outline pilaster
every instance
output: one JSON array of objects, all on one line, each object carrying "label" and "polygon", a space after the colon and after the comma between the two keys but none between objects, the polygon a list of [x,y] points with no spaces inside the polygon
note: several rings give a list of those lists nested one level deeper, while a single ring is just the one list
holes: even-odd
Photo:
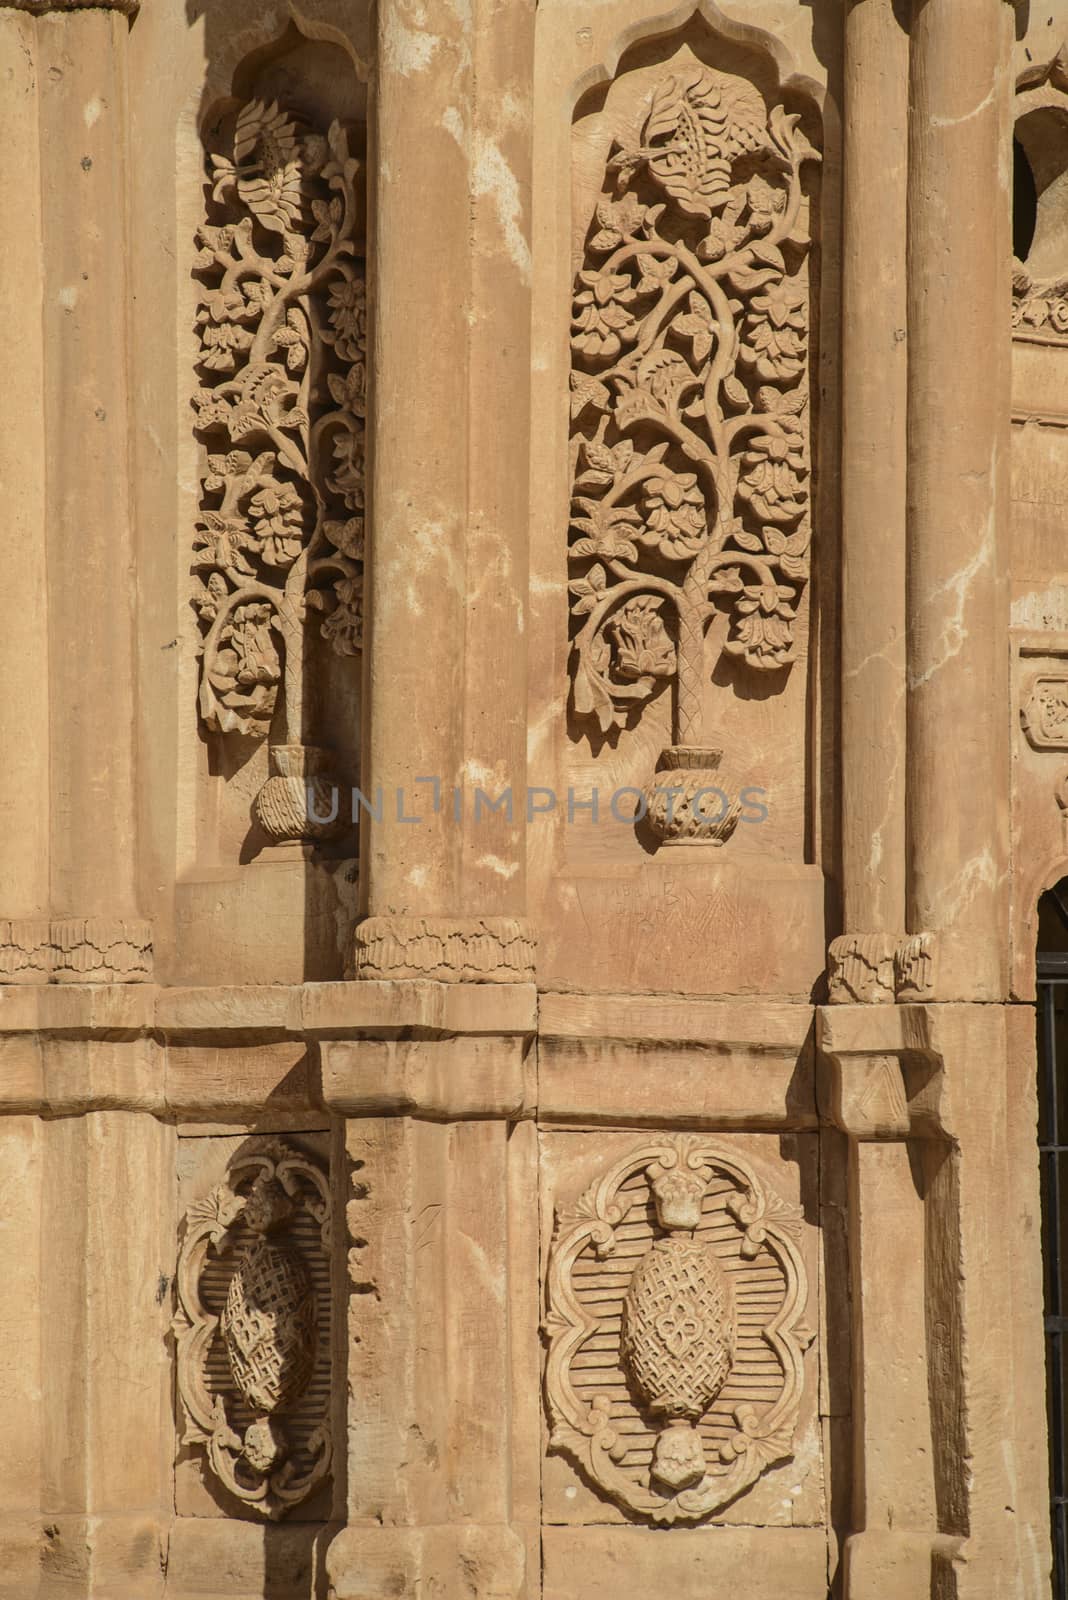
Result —
[{"label": "pilaster", "polygon": [[[413,918],[434,918],[462,939],[480,931],[485,944],[511,945],[512,919],[525,916],[526,610],[530,299],[529,205],[530,107],[534,7],[526,0],[460,14],[435,6],[432,20],[403,0],[390,0],[379,12],[375,218],[377,284],[374,317],[373,517],[369,663],[369,784],[384,786],[383,820],[366,819],[362,895],[373,929],[356,935],[354,974],[378,977],[408,972],[428,960],[425,948],[412,956]],[[521,972],[489,950],[482,976],[503,965],[507,982],[530,975],[531,959],[525,956]],[[421,427],[413,414],[411,382],[418,371],[421,408],[433,427]],[[479,788],[494,804],[506,790],[513,798],[497,811],[475,796]],[[383,967],[395,918],[396,961]],[[405,806],[419,808],[420,823],[405,822]],[[446,960],[434,976],[459,978]]]}]

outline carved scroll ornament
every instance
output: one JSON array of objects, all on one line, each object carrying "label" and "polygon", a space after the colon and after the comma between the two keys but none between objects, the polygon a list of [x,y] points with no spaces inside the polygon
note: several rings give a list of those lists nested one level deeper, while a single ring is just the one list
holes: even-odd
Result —
[{"label": "carved scroll ornament", "polygon": [[707,67],[692,57],[668,68],[654,92],[637,146],[616,146],[575,289],[571,371],[574,477],[571,534],[574,712],[608,731],[626,720],[667,679],[675,683],[674,742],[660,766],[685,774],[686,794],[668,811],[650,797],[650,822],[663,839],[725,840],[738,817],[706,819],[695,797],[704,784],[715,788],[720,751],[708,747],[702,702],[712,646],[705,633],[715,624],[717,646],[757,670],[779,670],[794,659],[797,601],[809,574],[810,527],[808,381],[810,302],[801,168],[819,158],[799,126],[799,116],[771,106],[749,81]]},{"label": "carved scroll ornament", "polygon": [[210,729],[265,737],[281,701],[281,736],[271,750],[272,774],[256,802],[259,820],[272,839],[319,838],[344,825],[333,818],[326,752],[304,742],[306,627],[318,612],[321,633],[336,653],[347,657],[361,650],[366,388],[366,283],[358,245],[360,164],[350,155],[348,133],[335,121],[325,135],[304,129],[286,110],[254,99],[237,112],[231,155],[212,155],[212,197],[218,219],[200,226],[196,264],[203,286],[197,318],[204,385],[195,393],[196,426],[207,447],[195,544],[193,600],[202,630],[201,715]]},{"label": "carved scroll ornament", "polygon": [[[326,1176],[313,1161],[281,1141],[271,1140],[231,1161],[227,1180],[187,1212],[176,1274],[178,1305],[175,1321],[178,1393],[185,1416],[182,1444],[203,1447],[209,1468],[227,1491],[268,1518],[277,1519],[308,1496],[329,1470],[331,1455],[329,1419],[329,1295],[322,1290],[329,1280],[330,1201]],[[324,1382],[312,1381],[325,1365]]]},{"label": "carved scroll ornament", "polygon": [[548,1274],[546,1398],[552,1426],[550,1448],[565,1452],[601,1492],[634,1515],[669,1524],[701,1522],[749,1488],[768,1467],[791,1457],[803,1384],[803,1351],[813,1336],[801,1324],[807,1300],[806,1273],[798,1246],[802,1213],[766,1188],[748,1163],[706,1138],[684,1135],[648,1140],[619,1162],[572,1207],[559,1209]]}]

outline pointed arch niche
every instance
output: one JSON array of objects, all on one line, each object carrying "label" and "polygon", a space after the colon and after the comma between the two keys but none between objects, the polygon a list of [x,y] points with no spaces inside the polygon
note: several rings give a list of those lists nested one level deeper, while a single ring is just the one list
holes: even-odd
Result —
[{"label": "pointed arch niche", "polygon": [[[181,133],[178,212],[180,403],[184,402],[177,543],[181,616],[175,959],[187,981],[290,981],[341,976],[343,934],[356,912],[357,848],[349,795],[360,778],[367,389],[367,221],[368,71],[355,7],[320,4],[304,16],[205,13],[203,38],[208,65]],[[265,906],[285,904],[286,914],[261,924],[254,907],[261,895]]]},{"label": "pointed arch niche", "polygon": [[[535,281],[532,517],[531,784],[552,786],[561,803],[529,832],[543,959],[566,947],[570,981],[663,986],[656,922],[670,922],[682,966],[671,985],[701,993],[804,989],[821,963],[823,861],[829,845],[822,767],[829,746],[822,666],[834,628],[837,519],[834,501],[836,298],[825,291],[837,272],[837,119],[826,98],[822,11],[783,5],[772,29],[729,19],[711,2],[652,17],[615,5],[609,27],[575,4],[551,3],[538,11],[534,233],[542,255]],[[729,945],[701,920],[715,901],[734,928]],[[579,926],[610,926],[614,937],[590,945]],[[762,946],[759,977],[748,960],[749,936]],[[574,972],[576,948],[590,971]]]}]

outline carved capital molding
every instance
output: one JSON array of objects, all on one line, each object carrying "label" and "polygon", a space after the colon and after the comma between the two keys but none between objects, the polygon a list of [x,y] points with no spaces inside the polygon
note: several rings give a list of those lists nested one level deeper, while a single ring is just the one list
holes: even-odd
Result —
[{"label": "carved capital molding", "polygon": [[552,1427],[550,1449],[565,1452],[602,1494],[636,1516],[664,1524],[699,1523],[749,1488],[768,1468],[791,1457],[804,1381],[803,1353],[813,1335],[803,1324],[808,1290],[800,1243],[802,1213],[766,1186],[749,1164],[722,1144],[697,1135],[674,1135],[646,1140],[616,1164],[573,1205],[558,1208],[547,1281],[545,1394]]},{"label": "carved capital molding", "polygon": [[183,1222],[176,1275],[177,1308],[173,1325],[176,1341],[178,1394],[184,1416],[183,1445],[203,1448],[206,1467],[231,1495],[273,1521],[307,1498],[329,1471],[332,1448],[330,1425],[330,1192],[326,1172],[301,1151],[278,1139],[267,1139],[243,1148],[230,1162],[225,1181],[189,1209]]},{"label": "carved capital molding", "polygon": [[525,920],[505,918],[463,919],[424,917],[369,917],[356,926],[350,976],[360,979],[432,979],[449,982],[488,983],[522,983],[534,981],[536,936],[533,924]]},{"label": "carved capital molding", "polygon": [[842,936],[832,941],[828,951],[829,1000],[832,1005],[851,1004],[887,1004],[927,1000],[934,995],[935,940],[932,934],[925,933],[904,938],[886,934],[855,934]]},{"label": "carved capital molding", "polygon": [[65,919],[24,919],[0,921],[0,983],[68,983],[79,984],[148,982],[152,976],[152,931],[150,922],[137,919],[69,918]]}]

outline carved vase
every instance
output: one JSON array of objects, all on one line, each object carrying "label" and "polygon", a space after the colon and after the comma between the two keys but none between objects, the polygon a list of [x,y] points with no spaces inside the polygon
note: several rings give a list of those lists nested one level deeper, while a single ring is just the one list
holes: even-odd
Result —
[{"label": "carved vase", "polygon": [[274,745],[270,751],[271,774],[255,798],[255,812],[259,823],[275,843],[303,840],[322,840],[333,838],[345,828],[346,820],[341,803],[341,785],[327,770],[330,752],[322,748],[298,744]]},{"label": "carved vase", "polygon": [[731,836],[739,822],[741,807],[737,798],[731,799],[724,788],[720,769],[722,750],[703,747],[674,745],[664,748],[657,766],[657,775],[646,793],[648,821],[654,833],[665,845],[699,842],[721,845]]}]

